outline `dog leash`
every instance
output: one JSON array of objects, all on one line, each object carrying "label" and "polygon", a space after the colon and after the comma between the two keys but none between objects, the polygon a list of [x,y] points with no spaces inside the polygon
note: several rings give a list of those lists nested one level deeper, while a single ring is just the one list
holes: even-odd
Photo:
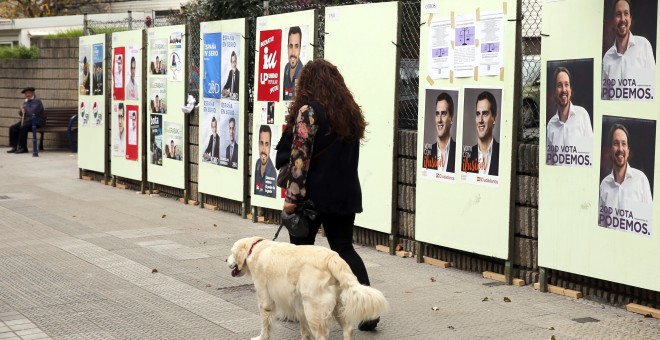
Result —
[{"label": "dog leash", "polygon": [[275,241],[279,235],[279,234],[281,230],[284,225],[283,221],[282,221],[274,236],[275,237],[271,240]]}]

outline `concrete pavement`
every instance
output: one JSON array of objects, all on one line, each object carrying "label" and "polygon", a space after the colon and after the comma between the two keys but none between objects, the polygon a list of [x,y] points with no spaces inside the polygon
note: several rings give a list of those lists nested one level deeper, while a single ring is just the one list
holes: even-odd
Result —
[{"label": "concrete pavement", "polygon": [[[29,154],[18,155],[6,154],[3,149],[0,153],[0,339],[246,339],[258,335],[260,325],[254,289],[249,278],[232,278],[225,264],[231,246],[236,239],[254,235],[273,237],[275,225],[255,224],[236,215],[200,209],[161,197],[154,197],[78,179],[76,155],[65,152],[45,151],[36,159]],[[383,316],[377,332],[354,332],[354,339],[549,339],[554,335],[556,339],[650,339],[660,337],[660,320],[647,318],[610,305],[537,292],[530,286],[521,287],[500,285],[477,274],[416,263],[412,258],[403,259],[356,245],[367,266],[373,286],[383,291],[391,304],[391,312]],[[274,329],[274,339],[299,339],[298,323],[276,322]],[[330,339],[342,339],[339,326],[334,324]],[[328,245],[319,235],[317,245]],[[280,242],[289,237],[283,231]]]}]

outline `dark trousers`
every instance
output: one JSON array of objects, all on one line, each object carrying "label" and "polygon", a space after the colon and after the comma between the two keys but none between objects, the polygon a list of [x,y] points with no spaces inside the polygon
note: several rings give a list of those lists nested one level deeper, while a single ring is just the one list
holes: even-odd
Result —
[{"label": "dark trousers", "polygon": [[308,236],[300,238],[290,237],[290,243],[297,245],[313,245],[319,229],[322,224],[331,249],[339,254],[341,258],[347,262],[353,273],[357,278],[359,283],[363,285],[370,285],[366,268],[361,258],[355,250],[352,243],[355,215],[355,213],[347,214],[335,214],[319,213],[314,221],[310,225],[310,232]]},{"label": "dark trousers", "polygon": [[26,124],[23,125],[19,122],[9,127],[10,147],[15,148],[21,147],[19,148],[27,149],[27,136],[28,132],[31,128],[31,121],[29,124],[26,120]]}]

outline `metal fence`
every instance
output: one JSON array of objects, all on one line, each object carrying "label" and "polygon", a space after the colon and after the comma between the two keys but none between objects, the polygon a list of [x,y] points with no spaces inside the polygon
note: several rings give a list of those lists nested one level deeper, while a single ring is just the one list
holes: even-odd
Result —
[{"label": "metal fence", "polygon": [[[538,144],[540,112],[540,78],[541,14],[542,0],[523,0],[521,17],[522,21],[522,72],[521,101],[519,116],[520,125],[519,141]],[[401,4],[400,23],[401,41],[400,39],[398,125],[400,129],[417,130],[418,122],[419,72],[420,39],[419,28],[422,23],[420,19],[420,0],[402,0]],[[256,18],[263,15],[279,14],[314,9],[318,10],[318,25],[314,54],[318,56],[324,56],[324,27],[325,9],[322,5],[298,2],[267,7],[255,6],[247,11],[252,15],[246,17],[248,25],[248,35],[244,37],[248,61],[248,79],[254,79],[254,49],[249,46],[255,46]],[[199,101],[199,56],[201,37],[199,29],[200,18],[186,18],[179,16],[153,17],[152,26],[164,26],[176,24],[188,24],[189,76],[188,93],[194,95]],[[88,22],[89,34],[93,34],[97,29],[116,30],[141,29],[147,27],[144,21],[127,18],[125,20],[110,22]],[[253,82],[248,81],[248,112],[252,112],[254,100]],[[369,2],[361,0],[347,0],[343,5],[355,4]]]}]

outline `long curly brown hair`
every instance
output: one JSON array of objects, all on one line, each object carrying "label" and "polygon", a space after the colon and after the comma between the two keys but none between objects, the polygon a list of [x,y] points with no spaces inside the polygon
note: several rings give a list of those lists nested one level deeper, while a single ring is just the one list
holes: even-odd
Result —
[{"label": "long curly brown hair", "polygon": [[324,59],[318,58],[307,63],[303,68],[297,82],[295,96],[286,119],[288,129],[292,129],[299,108],[313,101],[318,102],[325,111],[326,118],[331,130],[339,140],[360,140],[364,138],[364,134],[367,123],[360,107],[355,101],[351,92],[346,85],[343,77],[336,66]]}]

